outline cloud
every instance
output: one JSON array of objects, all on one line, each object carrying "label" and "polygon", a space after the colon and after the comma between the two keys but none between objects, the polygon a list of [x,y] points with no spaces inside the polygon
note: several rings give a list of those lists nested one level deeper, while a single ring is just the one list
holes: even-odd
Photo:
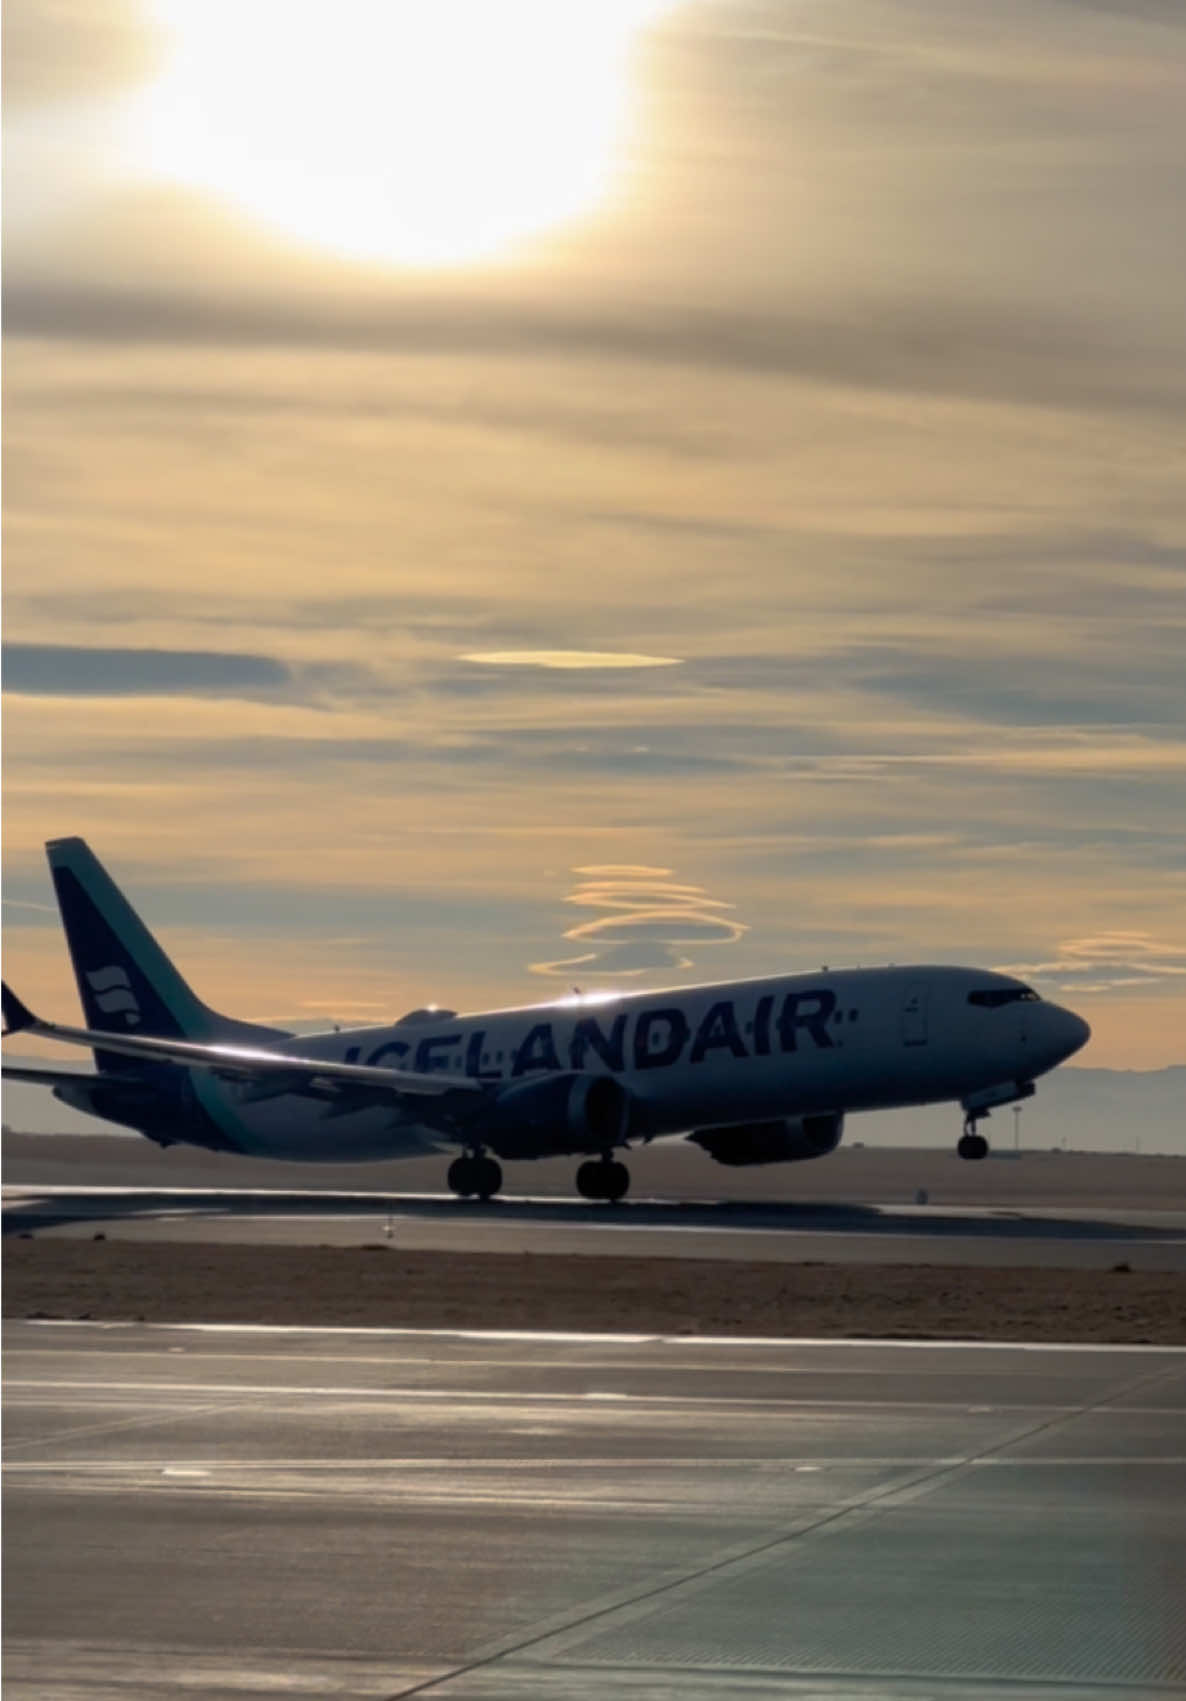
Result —
[{"label": "cloud", "polygon": [[235,300],[60,284],[27,286],[17,281],[4,291],[4,312],[9,337],[81,339],[113,343],[312,348],[516,359],[583,358],[796,378],[856,388],[1081,408],[1175,412],[1186,392],[1179,370],[1163,362],[1156,337],[1143,344],[1115,336],[1066,310],[1048,317],[953,301],[926,304],[852,296],[848,312],[823,307],[740,313],[664,303],[651,310],[606,304],[563,310],[525,298],[517,302],[434,299],[382,305]]},{"label": "cloud", "polygon": [[1180,30],[1186,27],[1186,19],[1177,0],[1059,0],[1059,4],[1066,6],[1075,11],[1085,8],[1100,12],[1108,18],[1127,23],[1137,19],[1171,30]]},{"label": "cloud", "polygon": [[144,7],[133,0],[105,0],[98,6],[91,0],[8,0],[3,9],[4,100],[10,116],[48,104],[115,94],[145,79],[159,62],[159,45],[145,24]]},{"label": "cloud", "polygon": [[1186,943],[1169,941],[1139,930],[1118,929],[1061,941],[1052,960],[1002,966],[1002,972],[1053,980],[1067,993],[1098,994],[1119,990],[1164,988],[1186,979]]},{"label": "cloud", "polygon": [[[1094,995],[1120,1046],[1180,1059],[1185,979],[1126,942],[1066,954],[1108,926],[1172,942],[1185,897],[1181,869],[1184,328],[1179,285],[1186,263],[1182,31],[1164,28],[1166,7],[1071,7],[1058,0],[859,0],[812,18],[752,0],[678,8],[639,54],[639,124],[614,204],[494,270],[421,279],[344,267],[261,236],[215,204],[116,175],[86,57],[102,58],[82,10],[18,4],[5,21],[36,19],[38,70],[20,70],[22,112],[6,164],[33,222],[9,219],[5,448],[7,671],[6,894],[34,905],[50,896],[39,845],[48,834],[82,830],[237,1007],[288,1012],[326,987],[398,1010],[435,993],[450,1003],[494,1003],[541,986],[528,964],[564,975],[745,974],[845,959],[1046,963],[1078,986],[1144,981]],[[680,659],[652,668],[474,665],[460,656],[570,652]],[[12,911],[34,980],[67,971],[49,913]],[[615,890],[624,909],[565,904]],[[127,87],[122,47],[102,77]]]},{"label": "cloud", "polygon": [[[1173,0],[1095,14],[1051,0],[976,6],[855,0],[820,29],[746,1],[677,9],[636,58],[640,117],[616,192],[601,215],[556,233],[495,272],[445,274],[417,287],[404,274],[337,266],[314,250],[276,244],[216,203],[144,180],[145,150],[109,172],[61,222],[57,243],[14,241],[8,264],[8,335],[228,347],[358,350],[539,364],[560,359],[806,381],[879,392],[1159,413],[1180,406],[1182,336],[1177,284],[1183,264],[1181,32],[1159,27],[1173,16]],[[59,90],[101,55],[82,15],[17,3],[40,69],[16,80],[29,90],[52,78]],[[719,445],[718,419],[694,409],[642,418],[611,401],[591,407],[578,389],[555,392],[572,425],[611,443],[622,430],[652,431],[711,453]],[[500,401],[507,423],[538,432],[540,418],[508,384]],[[13,151],[13,180],[32,177],[41,203],[58,188],[45,172],[23,172],[20,146]],[[486,397],[465,398],[482,418]]]},{"label": "cloud", "polygon": [[749,931],[745,924],[721,914],[734,906],[710,897],[702,886],[672,881],[672,869],[626,864],[598,864],[573,868],[579,880],[564,900],[569,906],[601,913],[564,931],[564,939],[587,948],[572,957],[530,964],[533,973],[550,977],[596,974],[599,980],[629,978],[657,971],[684,971],[693,968],[706,948],[734,945]]},{"label": "cloud", "polygon": [[5,692],[18,695],[107,696],[205,695],[223,697],[251,696],[284,688],[291,683],[291,673],[283,663],[266,656],[229,652],[110,648],[14,643],[3,646],[3,680]]},{"label": "cloud", "polygon": [[1143,670],[1134,674],[1130,655],[1115,653],[1099,656],[1086,675],[1082,658],[1073,662],[1039,652],[1028,665],[1015,648],[1005,669],[991,639],[987,654],[976,652],[971,634],[968,655],[935,657],[916,648],[885,649],[875,646],[851,656],[853,678],[863,689],[983,724],[999,726],[1122,726],[1129,724],[1163,727],[1168,737],[1180,732],[1181,670],[1178,657],[1147,655]]},{"label": "cloud", "polygon": [[464,662],[492,666],[552,669],[562,671],[611,670],[666,667],[679,665],[679,658],[646,655],[623,652],[608,652],[567,649],[480,652],[465,654],[458,658]]}]

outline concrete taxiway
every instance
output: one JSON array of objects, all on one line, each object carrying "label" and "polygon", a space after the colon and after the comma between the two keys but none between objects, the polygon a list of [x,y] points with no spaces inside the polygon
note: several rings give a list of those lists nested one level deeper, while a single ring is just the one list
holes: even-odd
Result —
[{"label": "concrete taxiway", "polygon": [[9,1697],[294,1694],[479,1698],[739,1696],[1134,1697],[1186,1689],[1186,1495],[1186,1352],[1151,1348],[1065,1348],[166,1327],[9,1324],[5,1346],[6,1692]]}]

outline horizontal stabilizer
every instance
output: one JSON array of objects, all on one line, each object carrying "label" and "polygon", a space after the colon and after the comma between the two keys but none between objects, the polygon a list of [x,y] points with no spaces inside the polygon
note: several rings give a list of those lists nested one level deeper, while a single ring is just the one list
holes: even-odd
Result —
[{"label": "horizontal stabilizer", "polygon": [[101,1081],[102,1077],[94,1070],[82,1071],[48,1067],[44,1068],[4,1063],[1,1068],[4,1080],[55,1086],[66,1084],[83,1084],[90,1085]]},{"label": "horizontal stabilizer", "polygon": [[5,1037],[25,1030],[36,1029],[38,1025],[37,1019],[6,983],[2,983],[3,1035]]}]

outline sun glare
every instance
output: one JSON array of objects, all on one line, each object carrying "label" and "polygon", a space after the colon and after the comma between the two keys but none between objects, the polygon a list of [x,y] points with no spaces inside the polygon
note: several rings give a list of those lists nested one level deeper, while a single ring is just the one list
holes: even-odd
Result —
[{"label": "sun glare", "polygon": [[634,38],[671,0],[273,0],[155,0],[154,12],[167,48],[163,71],[136,106],[134,131],[142,162],[153,175],[212,191],[270,227],[341,255],[408,265],[447,265],[499,254],[516,242],[587,212],[607,196],[629,120],[629,52]]}]

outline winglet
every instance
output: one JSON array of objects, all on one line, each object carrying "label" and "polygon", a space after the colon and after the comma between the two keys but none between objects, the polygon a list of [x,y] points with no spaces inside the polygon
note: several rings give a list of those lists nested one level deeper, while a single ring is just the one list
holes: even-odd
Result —
[{"label": "winglet", "polygon": [[38,1020],[7,984],[2,983],[3,1034],[7,1036],[39,1025]]}]

